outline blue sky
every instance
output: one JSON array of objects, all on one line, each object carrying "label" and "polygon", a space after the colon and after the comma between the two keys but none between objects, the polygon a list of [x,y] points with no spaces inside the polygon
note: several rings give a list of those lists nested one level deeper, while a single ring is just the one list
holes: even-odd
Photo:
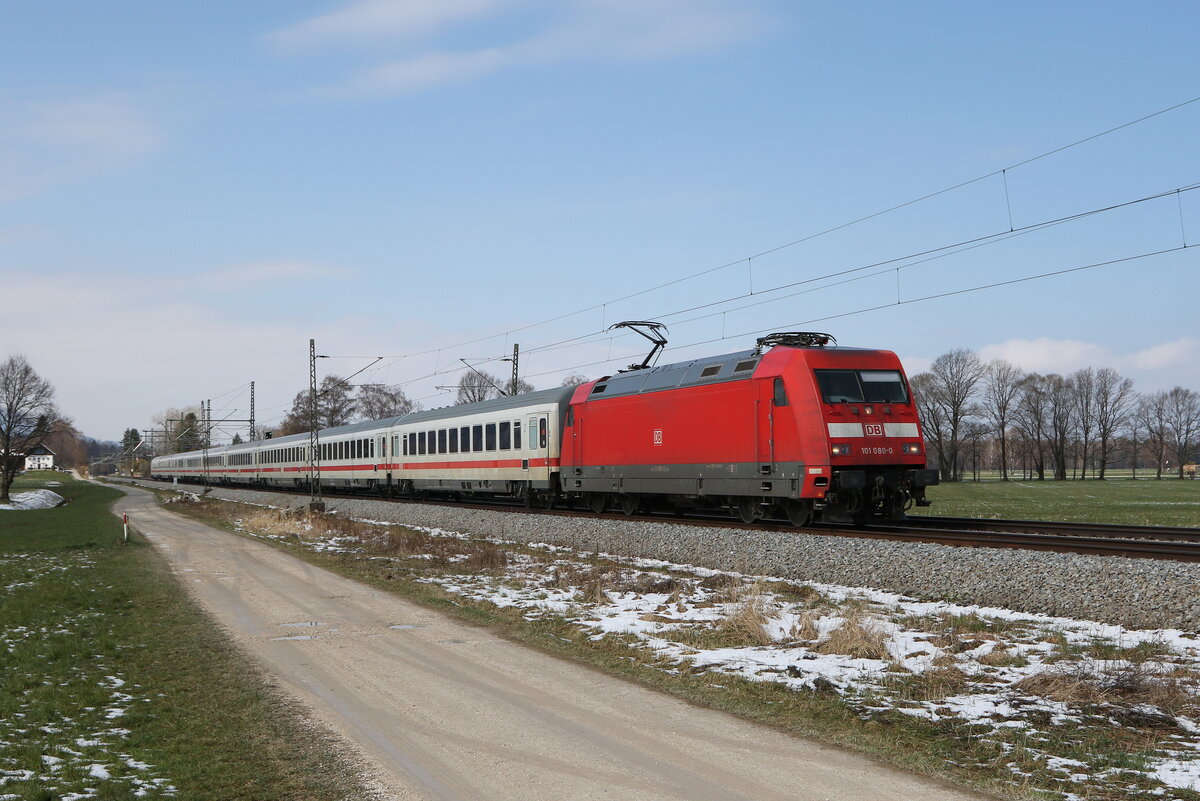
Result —
[{"label": "blue sky", "polygon": [[[995,171],[1200,95],[1194,40],[1200,9],[1194,3],[822,4],[760,0],[454,0],[214,3],[186,5],[143,2],[5,4],[0,48],[0,355],[22,352],[57,386],[62,407],[89,435],[111,438],[166,408],[220,396],[213,409],[244,417],[247,382],[256,380],[260,420],[280,417],[307,380],[308,337],[329,356],[387,357],[362,380],[401,384],[428,407],[448,403],[460,362],[499,358],[521,343],[523,374],[537,387],[554,386],[567,371],[599,376],[630,362],[643,341],[599,333],[618,319],[663,319],[671,328],[670,360],[749,348],[758,333],[795,328],[828,330],[844,344],[896,349],[913,373],[950,347],[968,347],[1042,371],[1114,365],[1147,389],[1200,384],[1198,251],[1189,249],[1031,282],[922,302],[901,301],[1200,242],[1200,191],[1184,192],[915,265],[891,259],[1193,185],[1200,180],[1200,101],[943,195],[746,262],[753,255]],[[827,279],[772,293],[770,289],[884,261],[836,287]],[[620,301],[629,294],[741,259],[739,264]],[[322,361],[322,371],[354,372],[369,358]],[[517,329],[597,305],[549,324]],[[578,336],[571,346],[537,350]]]}]

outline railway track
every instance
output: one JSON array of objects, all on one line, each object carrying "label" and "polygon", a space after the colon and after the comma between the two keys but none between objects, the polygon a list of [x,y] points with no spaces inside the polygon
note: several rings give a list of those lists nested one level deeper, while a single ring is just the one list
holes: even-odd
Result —
[{"label": "railway track", "polygon": [[1187,542],[1200,542],[1200,528],[1142,526],[1073,522],[941,517],[919,515],[910,517],[912,523],[929,528],[1040,534],[1052,534],[1129,539],[1146,539]]},{"label": "railway track", "polygon": [[[797,527],[780,520],[765,519],[751,526],[720,514],[639,514],[631,516],[611,513],[596,514],[589,511],[568,508],[540,509],[496,502],[392,499],[393,503],[413,503],[555,517],[584,517],[624,521],[671,522],[688,525],[772,531],[807,535],[933,543],[955,547],[977,547],[1034,550],[1112,557],[1143,558],[1192,562],[1200,561],[1200,529],[1040,521],[996,520],[942,517],[913,517],[905,524],[871,525],[827,524]],[[172,489],[170,483],[139,479],[141,483]],[[287,490],[254,488],[254,490],[293,495],[302,493]]]}]

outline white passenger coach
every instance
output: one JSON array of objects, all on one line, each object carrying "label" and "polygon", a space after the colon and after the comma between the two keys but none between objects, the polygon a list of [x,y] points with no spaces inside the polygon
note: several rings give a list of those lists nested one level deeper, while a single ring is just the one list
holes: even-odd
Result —
[{"label": "white passenger coach", "polygon": [[[567,387],[416,413],[396,418],[364,422],[318,431],[320,484],[324,488],[418,497],[427,494],[454,495],[474,493],[520,497],[531,503],[554,498],[558,485],[562,426],[573,387]],[[230,485],[308,488],[310,472],[310,438],[307,433],[157,457],[150,464],[153,478]]]}]

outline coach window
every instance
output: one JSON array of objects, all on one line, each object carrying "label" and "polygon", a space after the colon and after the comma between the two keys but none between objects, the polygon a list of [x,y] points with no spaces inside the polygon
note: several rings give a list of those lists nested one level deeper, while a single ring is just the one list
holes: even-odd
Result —
[{"label": "coach window", "polygon": [[472,450],[475,452],[480,452],[484,450],[483,429],[483,425],[476,425],[472,427],[472,435],[473,445]]},{"label": "coach window", "polygon": [[501,422],[499,425],[499,450],[509,450],[511,447],[511,424],[508,422]]},{"label": "coach window", "polygon": [[403,455],[406,456],[410,455],[409,439],[409,435],[401,435],[401,439],[403,452]]},{"label": "coach window", "polygon": [[459,428],[450,428],[448,434],[448,453],[458,453],[458,446]]},{"label": "coach window", "polygon": [[427,433],[428,453],[431,454],[437,454],[436,433],[437,432],[432,430]]},{"label": "coach window", "polygon": [[536,432],[537,428],[537,418],[531,416],[528,420],[528,437],[529,449],[534,452],[537,448]]},{"label": "coach window", "polygon": [[539,448],[546,448],[548,440],[548,427],[546,417],[539,418]]},{"label": "coach window", "polygon": [[496,450],[496,424],[486,424],[485,428],[486,450],[488,451],[492,451]]},{"label": "coach window", "polygon": [[447,451],[447,431],[443,429],[438,431],[438,450],[439,454],[445,454]]},{"label": "coach window", "polygon": [[466,426],[459,428],[460,434],[460,451],[465,453],[471,450],[470,428]]},{"label": "coach window", "polygon": [[522,447],[521,436],[521,423],[519,420],[513,422],[513,449],[518,450]]}]

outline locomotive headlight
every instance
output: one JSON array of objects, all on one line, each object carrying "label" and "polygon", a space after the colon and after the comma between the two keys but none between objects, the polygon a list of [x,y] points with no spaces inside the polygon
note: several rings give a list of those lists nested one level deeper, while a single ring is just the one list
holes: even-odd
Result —
[{"label": "locomotive headlight", "polygon": [[916,455],[921,453],[921,446],[916,443],[908,443],[903,445],[903,452],[906,454]]},{"label": "locomotive headlight", "polygon": [[831,446],[831,454],[834,456],[845,456],[850,454],[852,448],[847,444],[835,444]]}]

